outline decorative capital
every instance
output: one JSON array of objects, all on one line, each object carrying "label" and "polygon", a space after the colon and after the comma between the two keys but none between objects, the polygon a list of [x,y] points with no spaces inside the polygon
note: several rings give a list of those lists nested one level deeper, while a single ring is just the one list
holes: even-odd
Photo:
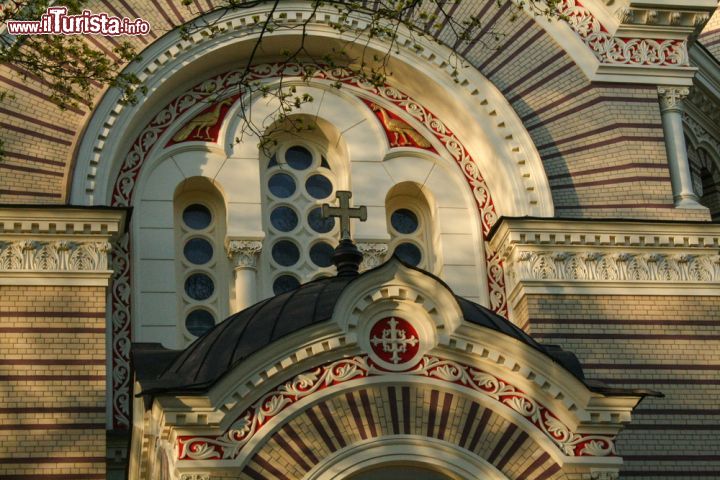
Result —
[{"label": "decorative capital", "polygon": [[360,266],[360,271],[365,271],[379,266],[382,262],[388,251],[388,246],[386,243],[376,242],[364,242],[356,244],[363,256],[363,260]]},{"label": "decorative capital", "polygon": [[210,480],[210,476],[208,474],[202,473],[185,473],[180,476],[180,480]]},{"label": "decorative capital", "polygon": [[689,95],[690,91],[688,87],[658,86],[658,93],[662,112],[663,111],[682,111],[682,101]]},{"label": "decorative capital", "polygon": [[227,256],[233,261],[233,264],[236,269],[242,269],[249,268],[254,269],[257,265],[257,259],[262,249],[262,242],[257,240],[229,240],[226,245]]}]

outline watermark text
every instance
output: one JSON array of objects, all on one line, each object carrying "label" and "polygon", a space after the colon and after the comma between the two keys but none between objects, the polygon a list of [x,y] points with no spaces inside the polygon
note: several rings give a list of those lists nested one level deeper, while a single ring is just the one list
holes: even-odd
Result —
[{"label": "watermark text", "polygon": [[7,32],[12,35],[101,35],[105,36],[142,35],[148,34],[150,30],[150,23],[140,18],[134,19],[111,16],[106,13],[94,14],[89,10],[85,10],[79,15],[68,15],[68,7],[60,6],[58,7],[49,7],[38,21],[7,20]]}]

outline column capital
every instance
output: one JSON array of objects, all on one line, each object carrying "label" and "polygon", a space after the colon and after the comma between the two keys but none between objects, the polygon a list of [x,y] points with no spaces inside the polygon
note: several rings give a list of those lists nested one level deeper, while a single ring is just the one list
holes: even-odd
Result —
[{"label": "column capital", "polygon": [[233,261],[234,269],[255,269],[257,265],[257,259],[262,249],[262,242],[258,240],[236,239],[231,239],[226,241],[226,250],[228,257]]},{"label": "column capital", "polygon": [[670,86],[658,86],[657,90],[659,96],[661,111],[682,111],[683,107],[682,103],[685,98],[689,95],[690,91],[688,87]]},{"label": "column capital", "polygon": [[388,247],[387,243],[381,242],[363,242],[361,241],[357,243],[357,247],[363,255],[363,260],[360,266],[360,271],[365,271],[379,266],[382,262],[388,251]]}]

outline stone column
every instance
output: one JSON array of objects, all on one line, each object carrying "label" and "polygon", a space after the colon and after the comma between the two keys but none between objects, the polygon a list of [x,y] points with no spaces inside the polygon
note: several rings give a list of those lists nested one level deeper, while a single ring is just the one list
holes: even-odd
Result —
[{"label": "stone column", "polygon": [[682,122],[683,100],[689,93],[689,88],[683,87],[660,86],[658,88],[667,155],[669,164],[675,206],[686,208],[701,208],[697,196],[694,192]]},{"label": "stone column", "polygon": [[257,240],[228,240],[226,246],[228,256],[232,261],[234,266],[236,309],[238,311],[242,310],[254,304],[257,298],[257,259],[262,249],[262,242]]}]

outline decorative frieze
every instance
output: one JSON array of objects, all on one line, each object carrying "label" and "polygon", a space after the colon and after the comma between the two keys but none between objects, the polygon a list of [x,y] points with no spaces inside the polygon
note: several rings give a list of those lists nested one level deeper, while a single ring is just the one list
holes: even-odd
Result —
[{"label": "decorative frieze", "polygon": [[112,249],[111,243],[124,226],[125,209],[91,208],[70,207],[53,209],[17,206],[0,208],[0,280],[3,284],[24,285],[61,284],[106,285],[110,277],[109,255]]},{"label": "decorative frieze", "polygon": [[566,221],[551,219],[509,219],[505,218],[490,242],[504,260],[506,281],[511,297],[517,298],[520,290],[531,291],[575,290],[588,293],[615,289],[619,295],[627,292],[627,285],[631,283],[637,287],[640,282],[662,294],[663,287],[678,294],[681,290],[695,292],[699,290],[720,292],[720,226],[711,224],[692,224],[601,221]]},{"label": "decorative frieze", "polygon": [[11,242],[0,240],[0,271],[27,271],[40,272],[44,271],[91,272],[106,272],[108,268],[108,255],[111,250],[111,246],[109,242],[48,241],[23,240]]},{"label": "decorative frieze", "polygon": [[687,42],[676,38],[667,39],[639,38],[622,38],[611,34],[589,10],[576,0],[562,0],[558,6],[558,10],[572,28],[601,63],[620,65],[628,65],[648,67],[680,67],[689,65],[687,50]]},{"label": "decorative frieze", "polygon": [[511,289],[520,281],[531,280],[614,281],[685,282],[720,282],[720,254],[691,254],[635,253],[586,250],[574,251],[530,251],[516,248],[508,262],[508,283]]}]

